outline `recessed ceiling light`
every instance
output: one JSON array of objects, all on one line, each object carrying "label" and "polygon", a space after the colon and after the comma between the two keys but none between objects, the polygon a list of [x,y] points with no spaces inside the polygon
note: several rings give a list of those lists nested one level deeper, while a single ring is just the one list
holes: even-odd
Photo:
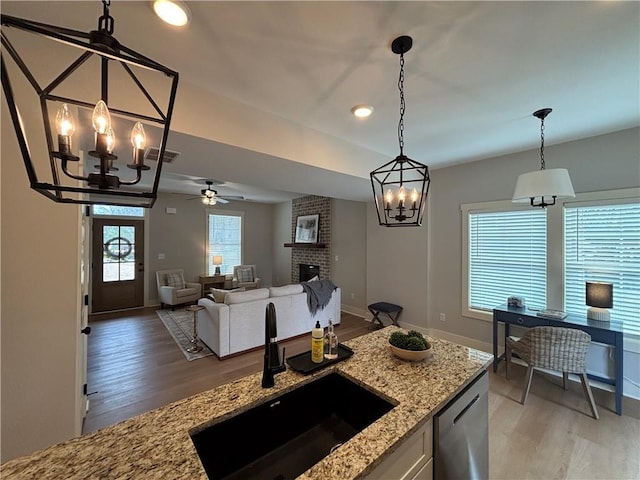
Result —
[{"label": "recessed ceiling light", "polygon": [[367,105],[355,105],[351,110],[351,111],[356,117],[361,118],[365,118],[371,115],[374,109],[373,106]]},{"label": "recessed ceiling light", "polygon": [[190,11],[184,2],[171,0],[155,0],[153,6],[155,13],[165,22],[175,26],[185,26],[190,20]]}]

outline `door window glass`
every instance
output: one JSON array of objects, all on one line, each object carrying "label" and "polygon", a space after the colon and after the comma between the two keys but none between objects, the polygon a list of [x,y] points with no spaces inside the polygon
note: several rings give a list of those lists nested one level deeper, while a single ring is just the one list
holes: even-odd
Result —
[{"label": "door window glass", "polygon": [[135,279],[135,227],[131,226],[103,226],[103,282],[111,282]]}]

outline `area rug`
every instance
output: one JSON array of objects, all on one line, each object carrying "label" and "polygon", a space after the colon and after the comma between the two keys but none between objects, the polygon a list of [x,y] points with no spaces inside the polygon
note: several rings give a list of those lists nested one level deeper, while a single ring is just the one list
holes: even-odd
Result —
[{"label": "area rug", "polygon": [[191,340],[193,332],[193,313],[185,310],[174,310],[176,311],[162,310],[155,311],[173,338],[188,361],[191,361],[212,355],[214,353],[201,341],[198,343],[204,348],[199,352],[193,354],[186,350],[191,347]]}]

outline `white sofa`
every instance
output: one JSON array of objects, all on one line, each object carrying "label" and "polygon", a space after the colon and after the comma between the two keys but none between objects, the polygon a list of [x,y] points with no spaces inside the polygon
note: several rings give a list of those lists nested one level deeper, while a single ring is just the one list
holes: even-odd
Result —
[{"label": "white sofa", "polygon": [[265,345],[265,314],[268,303],[273,302],[276,311],[278,340],[281,340],[311,332],[317,320],[325,328],[330,318],[336,326],[340,321],[341,290],[337,287],[333,292],[330,300],[324,309],[318,310],[314,316],[310,313],[307,302],[307,295],[299,283],[280,287],[261,288],[242,292],[232,292],[225,295],[224,303],[217,303],[205,297],[197,302],[206,308],[198,312],[198,337],[220,358]]}]

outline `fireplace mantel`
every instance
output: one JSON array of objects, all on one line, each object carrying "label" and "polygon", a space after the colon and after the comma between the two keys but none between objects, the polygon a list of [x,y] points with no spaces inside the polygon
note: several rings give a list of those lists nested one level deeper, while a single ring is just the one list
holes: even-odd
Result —
[{"label": "fireplace mantel", "polygon": [[299,248],[326,248],[326,244],[324,243],[286,243],[285,242],[284,247]]}]

